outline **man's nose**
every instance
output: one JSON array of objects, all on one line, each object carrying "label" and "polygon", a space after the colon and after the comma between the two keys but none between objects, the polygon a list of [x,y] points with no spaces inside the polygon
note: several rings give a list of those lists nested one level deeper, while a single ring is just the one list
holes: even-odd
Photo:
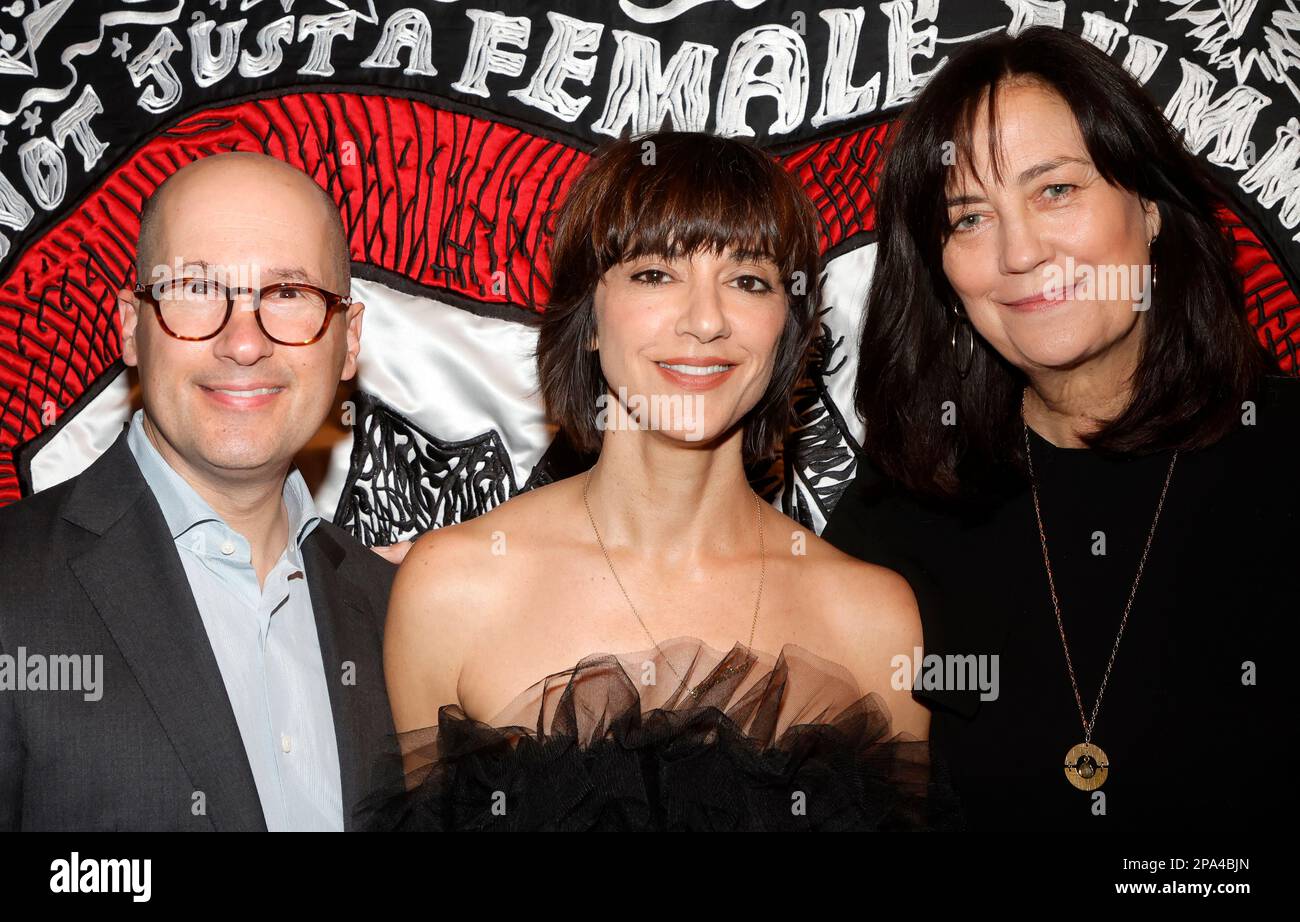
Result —
[{"label": "man's nose", "polygon": [[216,339],[214,349],[218,357],[230,359],[241,365],[250,365],[271,354],[275,345],[261,330],[255,311],[257,296],[255,292],[241,289],[230,291],[234,301],[229,321]]}]

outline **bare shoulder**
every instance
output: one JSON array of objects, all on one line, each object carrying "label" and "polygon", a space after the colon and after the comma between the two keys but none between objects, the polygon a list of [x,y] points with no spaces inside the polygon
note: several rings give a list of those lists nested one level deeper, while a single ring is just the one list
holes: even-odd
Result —
[{"label": "bare shoulder", "polygon": [[923,644],[922,624],[915,596],[908,581],[894,570],[858,560],[817,537],[808,540],[808,568],[813,588],[807,593],[809,612],[815,616],[821,630],[821,639],[831,658],[845,666],[854,676],[863,692],[879,694],[891,712],[895,728],[922,739],[928,735],[928,711],[911,697],[910,689],[898,681],[900,656],[910,662]]},{"label": "bare shoulder", "polygon": [[426,532],[416,540],[399,569],[390,596],[384,642],[385,673],[395,720],[399,730],[436,724],[438,706],[460,701],[459,681],[463,665],[483,639],[497,634],[498,621],[528,607],[525,599],[538,564],[536,551],[545,546],[546,518],[553,502],[541,493],[555,484],[515,497],[475,519]]},{"label": "bare shoulder", "polygon": [[[842,622],[845,629],[860,632],[866,627],[887,633],[909,635],[914,627],[919,631],[919,617],[911,587],[903,577],[893,570],[862,561],[840,550],[819,536],[811,529],[773,509],[772,516],[779,521],[776,529],[778,542],[784,540],[783,531],[789,531],[790,554],[797,559],[802,557],[801,591],[809,606],[825,614],[832,624]],[[786,550],[777,543],[773,549]]]},{"label": "bare shoulder", "polygon": [[396,615],[420,621],[422,627],[438,627],[442,633],[474,633],[483,627],[483,621],[502,611],[514,586],[528,578],[529,563],[537,560],[537,552],[546,547],[550,530],[556,523],[557,490],[564,481],[519,494],[491,510],[468,521],[425,532],[414,543],[397,573],[390,605],[390,620]]},{"label": "bare shoulder", "polygon": [[769,507],[766,522],[770,558],[786,558],[781,578],[791,598],[806,618],[818,622],[820,640],[837,644],[871,640],[887,643],[897,641],[920,642],[920,622],[915,599],[909,583],[893,570],[859,560],[839,550],[807,527]]}]

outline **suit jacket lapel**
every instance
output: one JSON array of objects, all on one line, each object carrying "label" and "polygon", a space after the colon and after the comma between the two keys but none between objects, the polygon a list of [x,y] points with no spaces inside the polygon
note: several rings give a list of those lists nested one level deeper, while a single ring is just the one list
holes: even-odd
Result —
[{"label": "suit jacket lapel", "polygon": [[161,513],[130,452],[124,434],[82,476],[62,509],[65,518],[99,536],[87,551],[69,562],[144,692],[198,792],[203,793],[210,820],[218,830],[265,830],[266,826],[251,769],[220,672],[184,570]]},{"label": "suit jacket lapel", "polygon": [[[380,754],[374,749],[392,729],[384,687],[377,624],[385,613],[372,611],[365,595],[338,570],[346,552],[319,527],[303,544],[304,558],[334,721],[339,755],[345,830],[353,831],[358,804],[379,789],[374,773]],[[351,663],[355,685],[344,685],[343,663]],[[366,708],[366,702],[377,703],[376,708]],[[388,721],[387,729],[374,723]],[[373,694],[377,682],[379,695]]]}]

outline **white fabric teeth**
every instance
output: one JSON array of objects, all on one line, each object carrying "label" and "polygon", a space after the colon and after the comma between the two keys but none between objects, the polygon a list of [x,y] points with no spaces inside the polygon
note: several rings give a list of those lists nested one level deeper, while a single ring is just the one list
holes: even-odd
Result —
[{"label": "white fabric teeth", "polygon": [[700,376],[722,372],[734,366],[723,364],[704,366],[678,365],[661,362],[657,363],[662,367],[681,373]]}]

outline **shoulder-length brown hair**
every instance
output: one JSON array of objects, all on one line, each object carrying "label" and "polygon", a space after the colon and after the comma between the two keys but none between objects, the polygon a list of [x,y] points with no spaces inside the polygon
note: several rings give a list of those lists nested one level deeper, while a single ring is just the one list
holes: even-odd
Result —
[{"label": "shoulder-length brown hair", "polygon": [[[1157,281],[1144,323],[1141,352],[1127,408],[1084,440],[1093,449],[1115,455],[1140,454],[1171,448],[1195,449],[1214,443],[1238,423],[1242,400],[1253,392],[1266,365],[1265,354],[1246,319],[1241,280],[1233,266],[1233,248],[1215,213],[1220,199],[1205,172],[1151,98],[1124,69],[1091,44],[1057,28],[1035,26],[1016,36],[1001,34],[974,42],[952,58],[910,105],[891,141],[876,200],[878,251],[861,340],[855,406],[866,427],[864,450],[877,467],[915,492],[952,497],[990,474],[1024,468],[1019,407],[1026,378],[977,336],[969,376],[961,379],[952,352],[952,307],[959,302],[942,269],[942,250],[950,234],[945,191],[955,149],[957,163],[971,163],[972,126],[985,99],[991,149],[996,145],[996,93],[1005,81],[1029,79],[1058,93],[1073,112],[1091,159],[1104,180],[1158,205],[1162,226],[1150,253]],[[945,425],[940,409],[946,400],[956,404],[958,425]]]},{"label": "shoulder-length brown hair", "polygon": [[552,289],[541,319],[537,351],[540,388],[549,414],[582,453],[598,452],[602,436],[596,424],[599,396],[608,391],[597,352],[587,348],[595,334],[594,295],[598,282],[611,267],[647,254],[675,258],[707,250],[720,253],[729,247],[747,258],[770,258],[778,267],[789,306],[766,393],[745,417],[743,449],[746,462],[773,455],[791,425],[793,389],[802,374],[821,306],[819,218],[799,182],[765,153],[751,143],[702,133],[662,132],[617,141],[603,147],[576,180],[556,214],[550,254]]}]

